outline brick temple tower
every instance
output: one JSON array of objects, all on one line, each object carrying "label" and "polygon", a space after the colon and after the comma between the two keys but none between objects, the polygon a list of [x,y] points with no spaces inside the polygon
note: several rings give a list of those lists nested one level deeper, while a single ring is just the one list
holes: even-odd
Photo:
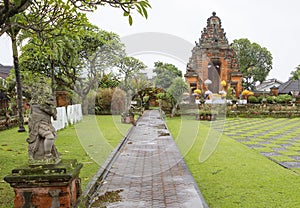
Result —
[{"label": "brick temple tower", "polygon": [[227,39],[224,30],[221,25],[221,21],[219,17],[217,17],[215,12],[213,12],[211,17],[209,17],[207,21],[207,25],[201,33],[201,37],[192,50],[192,54],[187,65],[186,74],[184,75],[187,83],[190,88],[190,94],[197,88],[205,90],[206,88],[204,82],[209,79],[212,83],[208,86],[209,90],[214,93],[218,93],[222,87],[220,83],[224,80],[226,83],[225,91],[229,85],[235,90],[237,97],[242,89],[242,75],[239,70],[237,58],[235,53],[229,44]]}]

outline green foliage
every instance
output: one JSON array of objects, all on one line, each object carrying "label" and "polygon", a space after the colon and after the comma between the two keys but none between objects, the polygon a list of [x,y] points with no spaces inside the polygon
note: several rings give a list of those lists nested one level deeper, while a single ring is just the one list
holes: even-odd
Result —
[{"label": "green foliage", "polygon": [[117,87],[120,83],[120,81],[111,73],[109,73],[104,75],[103,74],[102,78],[100,78],[99,84],[99,88],[113,88]]},{"label": "green foliage", "polygon": [[292,71],[290,74],[292,75],[292,79],[295,80],[299,80],[300,78],[300,65],[298,65],[295,70],[296,71]]},{"label": "green foliage", "polygon": [[95,99],[95,107],[99,107],[97,109],[97,111],[95,111],[95,114],[100,114],[102,112],[110,112],[111,108],[112,99],[114,90],[109,88],[107,88],[103,89],[99,88]]},{"label": "green foliage", "polygon": [[288,103],[292,100],[292,96],[287,94],[282,94],[284,95],[279,95],[275,97],[275,102],[278,103]]},{"label": "green foliage", "polygon": [[134,76],[130,81],[130,85],[132,89],[134,89],[135,92],[138,92],[143,90],[146,89],[151,86],[151,84],[149,80],[148,79],[147,75],[144,74],[140,72],[139,72],[134,75]]},{"label": "green foliage", "polygon": [[270,95],[266,96],[266,98],[267,102],[272,104],[273,103],[282,103],[280,104],[286,103],[290,103],[288,102],[292,101],[292,96],[287,94],[282,94],[284,95],[272,96],[268,96]]},{"label": "green foliage", "polygon": [[255,96],[249,96],[248,98],[248,102],[251,103],[259,103],[259,101],[257,97]]},{"label": "green foliage", "polygon": [[93,91],[90,92],[87,97],[88,103],[88,110],[89,114],[103,115],[104,114],[119,114],[124,111],[125,101],[125,92],[119,88],[99,88],[97,92]]},{"label": "green foliage", "polygon": [[120,112],[124,112],[125,110],[125,101],[126,93],[124,91],[119,88],[115,88],[114,91],[112,99],[111,112],[114,114],[120,114]]},{"label": "green foliage", "polygon": [[140,76],[142,70],[146,69],[146,65],[143,62],[136,58],[132,57],[122,56],[118,61],[117,66],[119,70],[120,76],[124,77],[124,80],[122,84],[121,85],[128,94],[130,89],[133,92],[141,90],[137,88],[139,88],[140,77],[141,79],[142,77]]},{"label": "green foliage", "polygon": [[258,103],[262,103],[263,99],[263,96],[261,95],[257,97]]},{"label": "green foliage", "polygon": [[270,95],[266,96],[267,103],[271,103],[271,104],[275,102],[275,96],[268,96]]},{"label": "green foliage", "polygon": [[244,38],[242,39],[234,40],[232,46],[234,50],[237,55],[240,69],[243,75],[243,84],[246,89],[254,90],[256,82],[263,82],[266,78],[272,68],[272,55],[265,47],[261,47],[258,43],[251,43],[248,39]]},{"label": "green foliage", "polygon": [[229,86],[227,90],[226,99],[230,99],[230,100],[235,98],[235,95],[233,91],[233,88]]},{"label": "green foliage", "polygon": [[[43,16],[37,24],[41,27],[40,31],[37,34],[34,29],[24,31],[20,38],[22,40],[27,39],[27,44],[21,48],[22,54],[20,57],[20,64],[21,70],[25,71],[25,70],[38,73],[48,77],[53,77],[58,85],[63,85],[71,88],[81,71],[75,68],[79,65],[79,54],[82,49],[81,45],[84,37],[86,37],[89,30],[88,28],[92,28],[84,14],[74,12],[73,10],[63,5],[56,5],[54,1],[53,7],[60,6],[65,9],[59,10],[51,23],[52,24],[47,24],[47,15]],[[35,17],[39,11],[34,11],[31,18]],[[69,15],[64,16],[65,12]]]},{"label": "green foliage", "polygon": [[172,82],[172,83],[170,87],[169,87],[167,91],[176,101],[178,104],[181,100],[183,95],[183,93],[188,92],[188,85],[184,82],[182,78],[178,77]]},{"label": "green foliage", "polygon": [[[14,0],[14,2],[8,1],[4,1],[0,2],[0,16],[3,18],[0,18],[0,36],[4,33],[8,31],[10,27],[9,21],[12,19],[19,24],[24,28],[34,27],[38,30],[39,28],[43,28],[41,24],[37,25],[33,22],[44,22],[40,20],[44,17],[44,18],[49,20],[45,24],[51,25],[58,26],[50,23],[60,11],[58,10],[67,10],[71,12],[62,13],[65,19],[71,19],[69,15],[73,12],[80,11],[93,11],[99,6],[108,5],[112,7],[119,8],[123,11],[124,16],[128,17],[129,24],[132,25],[133,21],[132,14],[135,9],[139,14],[147,19],[148,15],[147,9],[151,8],[151,6],[147,0],[139,0],[135,1],[129,0],[101,0],[91,1],[73,0],[69,1],[57,0],[29,1],[31,0]],[[40,16],[35,12],[36,11],[40,11]],[[24,18],[25,13],[28,17]],[[61,14],[57,16],[62,16]],[[57,24],[61,25],[62,23]],[[30,22],[29,19],[30,16]]]},{"label": "green foliage", "polygon": [[175,66],[173,64],[165,63],[158,61],[159,62],[155,62],[155,69],[153,70],[156,74],[154,81],[155,86],[163,89],[166,90],[170,87],[174,79],[178,77],[182,77],[182,71],[181,71]]}]

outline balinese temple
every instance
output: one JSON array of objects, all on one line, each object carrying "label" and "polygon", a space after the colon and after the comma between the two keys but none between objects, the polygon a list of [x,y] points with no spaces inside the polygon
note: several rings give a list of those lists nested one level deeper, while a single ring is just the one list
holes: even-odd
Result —
[{"label": "balinese temple", "polygon": [[[236,93],[238,97],[242,89],[242,75],[239,69],[237,58],[235,53],[229,44],[224,31],[222,27],[220,18],[213,12],[211,17],[207,21],[207,25],[201,33],[201,37],[197,43],[195,40],[195,46],[192,50],[192,54],[187,65],[186,72],[184,76],[192,94],[194,90],[198,88],[205,91],[208,87],[212,93],[217,93],[224,87],[220,84],[226,82],[225,91],[226,91],[229,85]],[[207,83],[212,83],[208,85]]]}]

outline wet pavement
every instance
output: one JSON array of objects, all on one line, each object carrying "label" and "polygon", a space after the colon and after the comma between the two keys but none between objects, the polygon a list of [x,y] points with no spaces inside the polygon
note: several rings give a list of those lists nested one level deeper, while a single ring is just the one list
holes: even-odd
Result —
[{"label": "wet pavement", "polygon": [[145,112],[128,134],[125,142],[114,155],[113,162],[110,158],[110,169],[100,181],[94,181],[100,184],[90,198],[90,207],[145,207],[155,207],[160,208],[164,207],[177,208],[181,207],[194,208],[208,207],[205,202],[178,149],[164,121],[161,117],[159,110],[144,111]]}]

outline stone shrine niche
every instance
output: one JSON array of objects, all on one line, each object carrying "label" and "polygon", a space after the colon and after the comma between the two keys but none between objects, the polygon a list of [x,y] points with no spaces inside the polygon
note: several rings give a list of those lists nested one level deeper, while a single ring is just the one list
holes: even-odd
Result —
[{"label": "stone shrine niche", "polygon": [[192,94],[194,90],[198,88],[206,91],[208,87],[204,84],[206,80],[210,80],[211,84],[208,86],[209,90],[214,93],[218,93],[222,88],[220,83],[224,80],[226,84],[225,90],[227,90],[228,86],[232,87],[236,93],[237,98],[242,89],[242,75],[239,69],[236,55],[235,53],[229,44],[224,31],[221,20],[216,14],[217,13],[213,12],[211,17],[207,18],[207,26],[203,30],[200,37],[199,42],[195,42],[195,46],[192,50],[192,54],[187,65],[186,73],[185,74],[185,79],[190,89],[190,93]]}]

